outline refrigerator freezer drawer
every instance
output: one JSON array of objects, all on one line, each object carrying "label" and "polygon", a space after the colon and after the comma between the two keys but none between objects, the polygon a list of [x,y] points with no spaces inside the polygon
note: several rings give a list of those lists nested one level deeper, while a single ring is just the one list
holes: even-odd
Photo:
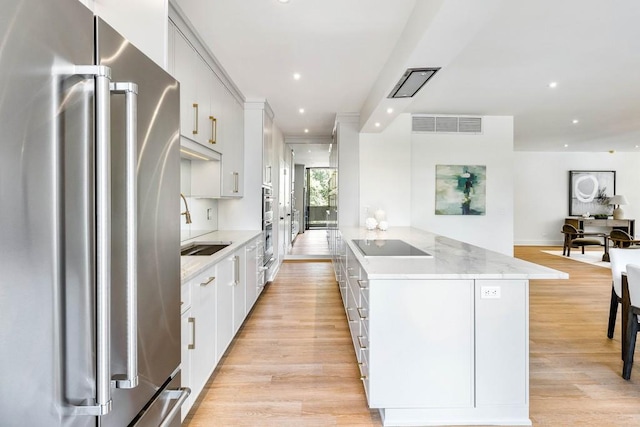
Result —
[{"label": "refrigerator freezer drawer", "polygon": [[180,410],[183,404],[191,392],[189,388],[180,388],[180,372],[174,377],[163,390],[159,392],[146,408],[131,425],[134,427],[179,427],[181,424]]}]

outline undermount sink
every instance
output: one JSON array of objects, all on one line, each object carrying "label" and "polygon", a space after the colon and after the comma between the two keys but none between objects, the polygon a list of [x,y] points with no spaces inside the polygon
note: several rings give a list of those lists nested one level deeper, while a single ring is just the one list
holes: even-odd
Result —
[{"label": "undermount sink", "polygon": [[227,247],[233,243],[231,242],[196,242],[198,243],[193,243],[181,249],[181,256],[193,256],[197,255],[208,256],[214,254],[219,251]]}]

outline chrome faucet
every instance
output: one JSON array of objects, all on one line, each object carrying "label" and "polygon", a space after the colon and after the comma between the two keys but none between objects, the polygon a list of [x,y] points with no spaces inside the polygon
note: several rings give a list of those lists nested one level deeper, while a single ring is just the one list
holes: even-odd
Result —
[{"label": "chrome faucet", "polygon": [[185,215],[185,218],[186,224],[191,224],[192,222],[191,218],[191,214],[190,214],[186,198],[185,197],[181,192],[180,195],[184,202],[185,206],[185,211],[180,213],[182,214],[180,215]]}]

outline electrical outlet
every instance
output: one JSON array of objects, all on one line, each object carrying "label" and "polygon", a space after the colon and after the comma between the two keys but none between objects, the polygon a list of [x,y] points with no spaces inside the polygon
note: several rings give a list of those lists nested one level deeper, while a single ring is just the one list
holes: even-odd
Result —
[{"label": "electrical outlet", "polygon": [[501,298],[501,291],[500,286],[481,286],[481,298],[484,299],[497,299]]}]

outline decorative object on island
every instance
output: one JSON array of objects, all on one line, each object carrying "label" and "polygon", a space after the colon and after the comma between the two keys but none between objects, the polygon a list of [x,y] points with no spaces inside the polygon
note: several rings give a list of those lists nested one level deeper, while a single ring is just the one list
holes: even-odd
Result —
[{"label": "decorative object on island", "polygon": [[383,220],[378,223],[378,228],[382,231],[386,231],[388,228],[388,222]]},{"label": "decorative object on island", "polygon": [[611,215],[610,199],[615,193],[615,185],[616,171],[581,171],[575,170],[569,172],[569,216],[579,216],[586,212],[593,214],[606,215]]},{"label": "decorative object on island", "polygon": [[620,205],[628,205],[628,202],[624,195],[615,195],[609,199],[609,204],[614,206],[613,215],[613,219],[624,219],[624,213]]},{"label": "decorative object on island", "polygon": [[365,225],[368,230],[373,230],[377,228],[378,223],[375,218],[371,217],[370,217],[365,220]]},{"label": "decorative object on island", "polygon": [[486,212],[486,166],[480,165],[436,165],[436,188],[435,215],[484,215]]}]

